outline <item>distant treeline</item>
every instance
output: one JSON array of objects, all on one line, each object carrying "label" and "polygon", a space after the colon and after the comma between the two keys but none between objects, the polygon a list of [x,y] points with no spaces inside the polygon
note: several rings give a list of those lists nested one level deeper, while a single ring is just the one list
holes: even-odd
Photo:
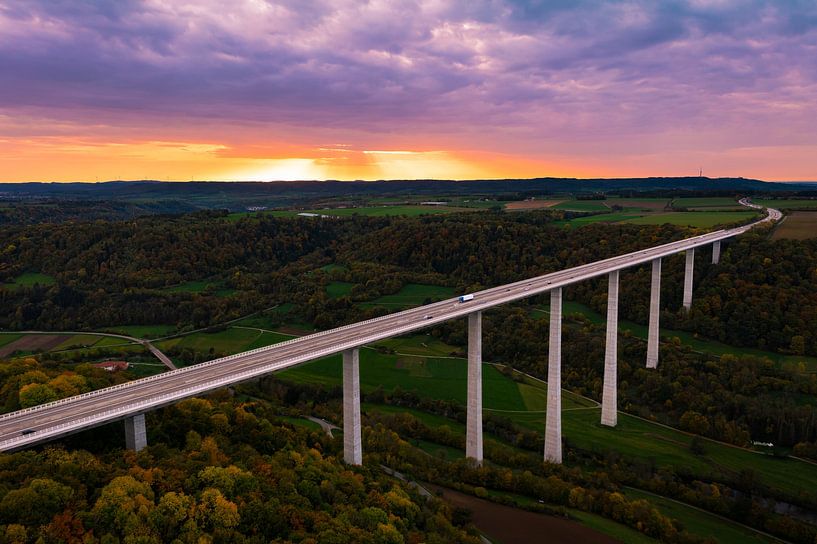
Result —
[{"label": "distant treeline", "polygon": [[143,203],[157,201],[183,202],[201,209],[221,209],[241,210],[251,206],[282,207],[336,198],[436,196],[466,196],[481,195],[509,199],[552,194],[600,195],[613,193],[628,196],[732,196],[740,194],[817,192],[816,185],[789,183],[771,183],[745,178],[655,177],[649,178],[594,179],[548,178],[458,181],[436,180],[353,181],[221,182],[189,182],[179,183],[148,181],[89,183],[28,183],[22,184],[0,183],[0,200],[50,199],[84,201],[119,201]]}]

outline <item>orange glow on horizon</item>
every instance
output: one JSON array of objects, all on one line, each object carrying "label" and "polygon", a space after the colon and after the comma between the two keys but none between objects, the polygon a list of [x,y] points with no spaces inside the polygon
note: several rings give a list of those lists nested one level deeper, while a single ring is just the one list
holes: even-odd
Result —
[{"label": "orange glow on horizon", "polygon": [[0,140],[0,182],[52,181],[67,182],[89,182],[114,180],[151,179],[169,181],[212,180],[235,181],[425,179],[463,179],[595,175],[588,169],[520,157],[475,151],[392,149],[357,149],[342,145],[327,147],[305,147],[266,145],[232,146],[210,143],[151,140],[105,143],[79,138],[49,138],[18,140]]},{"label": "orange glow on horizon", "polygon": [[282,180],[487,179],[554,177],[598,178],[697,175],[697,166],[703,165],[705,175],[792,180],[809,178],[797,171],[777,170],[782,158],[788,167],[810,163],[810,157],[817,156],[817,148],[806,146],[758,148],[738,148],[721,152],[700,153],[694,156],[681,152],[643,155],[612,153],[597,156],[555,155],[535,157],[477,150],[450,149],[427,142],[422,146],[374,146],[370,149],[343,143],[313,145],[274,142],[233,144],[181,140],[138,139],[110,142],[92,138],[50,136],[0,140],[0,182],[52,181],[59,182],[85,182],[146,179],[168,181],[275,181]]}]

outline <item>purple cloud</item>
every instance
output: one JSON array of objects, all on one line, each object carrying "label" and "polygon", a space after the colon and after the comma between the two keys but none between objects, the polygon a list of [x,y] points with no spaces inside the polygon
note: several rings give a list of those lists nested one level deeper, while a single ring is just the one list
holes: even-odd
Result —
[{"label": "purple cloud", "polygon": [[713,0],[668,1],[512,0],[370,2],[305,0],[216,2],[20,0],[8,0],[0,6],[0,112],[12,116],[28,112],[81,122],[129,123],[134,115],[177,120],[220,120],[237,124],[262,122],[302,128],[345,127],[383,133],[410,130],[418,134],[449,134],[458,140],[533,153],[577,142],[590,146],[617,137],[633,140],[662,134],[673,141],[692,142],[691,133],[707,133],[710,146],[815,145],[817,89],[817,5],[809,1]]}]

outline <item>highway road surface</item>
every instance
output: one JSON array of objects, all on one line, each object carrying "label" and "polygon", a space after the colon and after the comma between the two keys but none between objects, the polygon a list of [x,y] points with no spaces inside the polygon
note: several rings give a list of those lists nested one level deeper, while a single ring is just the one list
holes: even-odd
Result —
[{"label": "highway road surface", "polygon": [[0,415],[0,451],[18,449],[145,412],[232,384],[253,379],[266,374],[380,340],[416,331],[446,321],[546,292],[644,263],[741,234],[758,224],[770,220],[776,210],[772,210],[767,218],[752,224],[732,229],[718,231],[551,273],[541,276],[473,293],[473,299],[466,302],[454,298],[294,339],[273,345],[203,363],[7,414]]}]

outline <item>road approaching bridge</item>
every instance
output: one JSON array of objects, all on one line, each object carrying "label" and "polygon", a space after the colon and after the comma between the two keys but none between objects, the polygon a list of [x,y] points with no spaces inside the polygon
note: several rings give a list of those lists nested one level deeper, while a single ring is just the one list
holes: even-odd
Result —
[{"label": "road approaching bridge", "polygon": [[621,270],[648,263],[653,267],[648,344],[647,367],[655,367],[658,360],[658,315],[660,307],[660,265],[663,258],[683,251],[687,254],[684,296],[684,307],[691,305],[695,248],[713,245],[713,263],[718,263],[721,241],[743,233],[756,225],[779,217],[777,210],[770,210],[766,218],[753,224],[685,239],[469,294],[474,297],[454,298],[294,339],[265,347],[6,414],[0,415],[0,450],[9,451],[44,442],[117,420],[125,420],[127,446],[137,451],[146,445],[145,413],[181,400],[330,355],[343,352],[344,402],[344,459],[350,464],[360,464],[362,460],[360,428],[359,349],[363,345],[426,328],[453,319],[468,316],[468,414],[466,455],[479,463],[482,459],[481,312],[493,307],[549,292],[551,301],[548,389],[545,459],[561,463],[561,300],[563,287],[603,275],[609,276],[607,353],[605,359],[605,378],[602,408],[602,424],[615,426],[617,410],[616,355],[618,279]]}]

